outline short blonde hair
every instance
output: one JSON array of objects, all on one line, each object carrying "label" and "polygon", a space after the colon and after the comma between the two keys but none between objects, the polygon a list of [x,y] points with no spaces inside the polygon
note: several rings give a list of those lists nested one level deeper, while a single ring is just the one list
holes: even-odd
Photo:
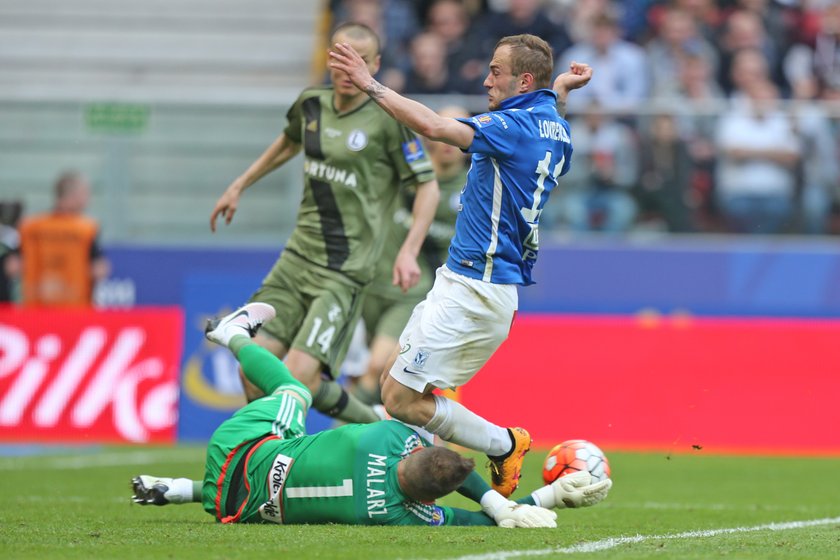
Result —
[{"label": "short blonde hair", "polygon": [[381,52],[381,42],[377,33],[371,28],[363,23],[355,22],[346,22],[337,26],[334,30],[331,36],[333,43],[338,34],[342,33],[356,40],[370,39],[374,42],[376,49],[375,54],[379,55]]},{"label": "short blonde hair", "polygon": [[550,87],[553,70],[553,52],[551,46],[544,40],[534,35],[528,34],[503,37],[496,45],[494,51],[503,46],[510,46],[512,74],[518,76],[527,73],[531,74],[538,89]]}]

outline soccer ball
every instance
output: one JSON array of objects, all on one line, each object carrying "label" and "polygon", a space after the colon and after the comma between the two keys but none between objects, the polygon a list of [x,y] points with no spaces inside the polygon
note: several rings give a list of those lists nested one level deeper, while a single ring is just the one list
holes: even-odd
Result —
[{"label": "soccer ball", "polygon": [[551,449],[545,459],[543,470],[543,478],[546,484],[550,484],[562,476],[576,472],[586,470],[591,474],[593,483],[609,478],[610,474],[610,467],[607,459],[603,452],[594,444],[585,440],[568,440]]}]

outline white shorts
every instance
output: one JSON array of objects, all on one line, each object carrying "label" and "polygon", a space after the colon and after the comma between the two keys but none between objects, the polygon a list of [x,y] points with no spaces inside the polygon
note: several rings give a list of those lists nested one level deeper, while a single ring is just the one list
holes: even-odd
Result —
[{"label": "white shorts", "polygon": [[512,284],[493,284],[470,278],[454,272],[444,265],[437,270],[434,284],[424,300],[417,305],[399,339],[401,351],[389,374],[402,384],[418,392],[423,392],[432,387],[444,389],[462,386],[485,364],[508,335],[518,303],[517,286]]}]

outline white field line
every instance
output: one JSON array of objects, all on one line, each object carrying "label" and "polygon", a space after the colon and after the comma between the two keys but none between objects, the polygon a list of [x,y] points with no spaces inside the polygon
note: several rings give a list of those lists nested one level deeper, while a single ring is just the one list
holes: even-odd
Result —
[{"label": "white field line", "polygon": [[203,453],[197,449],[165,449],[163,450],[153,450],[126,452],[113,452],[82,454],[71,456],[34,456],[7,458],[0,459],[0,471],[21,470],[49,470],[82,469],[121,466],[144,465],[165,462],[203,463]]},{"label": "white field line", "polygon": [[808,513],[813,508],[806,506],[764,505],[739,505],[733,504],[711,503],[706,504],[700,503],[655,502],[649,501],[637,504],[625,503],[611,503],[599,507],[607,507],[611,509],[630,509],[637,510],[641,509],[658,510],[682,510],[725,511],[784,511],[788,512],[793,511]]},{"label": "white field line", "polygon": [[658,535],[639,535],[628,537],[615,537],[563,547],[540,549],[504,551],[455,557],[451,560],[500,560],[528,556],[542,556],[552,554],[568,554],[597,552],[611,549],[624,545],[648,541],[704,538],[739,533],[744,533],[760,531],[780,531],[840,523],[840,517],[801,521],[783,522],[747,527],[736,527]]}]

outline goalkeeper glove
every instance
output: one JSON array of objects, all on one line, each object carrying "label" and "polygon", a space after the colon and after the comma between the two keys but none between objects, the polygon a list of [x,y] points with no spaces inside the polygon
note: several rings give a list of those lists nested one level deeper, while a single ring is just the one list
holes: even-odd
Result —
[{"label": "goalkeeper glove", "polygon": [[556,528],[556,512],[537,506],[517,503],[506,499],[497,492],[490,490],[481,498],[482,511],[494,520],[499,527],[510,528]]},{"label": "goalkeeper glove", "polygon": [[[553,507],[560,508],[573,508],[593,506],[603,500],[607,495],[612,485],[610,478],[595,483],[591,482],[591,474],[585,471],[581,471],[557,478],[549,487],[553,490]],[[541,505],[548,507],[544,500],[540,498]]]}]

